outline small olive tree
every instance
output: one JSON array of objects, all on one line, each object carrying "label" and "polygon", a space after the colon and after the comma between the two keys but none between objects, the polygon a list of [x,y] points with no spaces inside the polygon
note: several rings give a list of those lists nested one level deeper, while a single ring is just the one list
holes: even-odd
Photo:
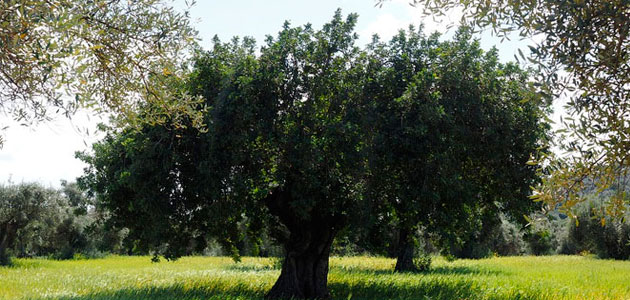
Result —
[{"label": "small olive tree", "polygon": [[37,184],[20,184],[16,185],[0,186],[0,265],[6,265],[10,263],[9,252],[15,245],[16,238],[20,230],[25,230],[28,226],[45,218],[48,214],[55,214],[63,200],[60,194],[56,190],[44,188]]}]

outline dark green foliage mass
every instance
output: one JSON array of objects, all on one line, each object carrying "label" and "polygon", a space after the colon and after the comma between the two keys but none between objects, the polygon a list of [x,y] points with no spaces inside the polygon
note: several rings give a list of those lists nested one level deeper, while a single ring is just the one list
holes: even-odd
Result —
[{"label": "dark green foliage mass", "polygon": [[94,156],[82,156],[91,166],[81,183],[91,187],[99,199],[111,212],[115,223],[130,228],[130,238],[137,240],[139,247],[155,249],[168,245],[163,252],[169,258],[181,255],[189,240],[198,240],[201,247],[208,236],[217,237],[226,248],[233,249],[240,238],[237,224],[246,217],[253,232],[268,222],[273,236],[284,245],[286,256],[282,274],[270,296],[324,297],[328,295],[326,284],[329,251],[336,232],[344,226],[348,217],[362,200],[361,178],[365,162],[362,147],[361,114],[364,73],[363,54],[353,45],[356,35],[352,32],[357,15],[350,15],[345,21],[338,12],[332,21],[317,32],[309,26],[291,28],[287,23],[276,39],[269,37],[259,57],[254,56],[253,42],[248,39],[225,44],[216,41],[214,48],[198,57],[189,84],[192,93],[206,98],[208,131],[204,134],[188,128],[163,126],[147,127],[138,132],[128,130],[112,133],[94,147]]},{"label": "dark green foliage mass", "polygon": [[[559,207],[570,215],[578,203],[587,201],[581,192],[583,180],[587,178],[596,179],[600,192],[611,187],[616,178],[628,176],[630,160],[630,146],[623,137],[628,136],[630,131],[628,109],[630,105],[630,13],[630,2],[626,0],[525,1],[445,0],[411,0],[410,4],[419,7],[426,14],[443,15],[451,9],[462,10],[462,21],[479,29],[489,28],[498,36],[505,38],[516,32],[523,38],[540,37],[540,41],[528,47],[531,54],[528,58],[519,50],[520,59],[530,62],[542,71],[537,83],[541,95],[553,94],[557,99],[568,98],[565,108],[566,113],[560,121],[565,128],[558,130],[559,142],[568,153],[562,157],[552,157],[551,171],[537,190],[538,198],[552,209]],[[626,189],[617,189],[617,194],[607,198],[607,214],[620,220],[628,210],[628,194]],[[388,1],[376,0],[378,6]]]},{"label": "dark green foliage mass", "polygon": [[562,240],[559,252],[565,254],[578,254],[591,253],[596,255],[601,258],[618,259],[626,260],[630,258],[630,224],[616,220],[608,216],[603,216],[601,210],[601,202],[591,200],[588,207],[583,207],[578,214],[577,222],[572,220],[568,225],[568,232],[566,238]]},{"label": "dark green foliage mass", "polygon": [[526,164],[532,154],[543,151],[549,125],[543,122],[544,106],[528,78],[528,74],[512,64],[499,64],[496,49],[484,53],[466,28],[459,29],[453,42],[439,42],[437,35],[426,37],[412,28],[407,32],[401,32],[388,44],[376,42],[372,43],[373,54],[370,67],[380,69],[372,83],[373,109],[370,116],[375,119],[371,128],[369,161],[370,167],[368,191],[377,215],[383,219],[391,217],[398,223],[399,238],[397,271],[413,269],[414,233],[421,225],[427,232],[437,232],[451,244],[474,232],[475,228],[490,230],[499,220],[498,212],[502,210],[518,217],[528,213],[535,205],[526,198],[530,195],[530,187],[536,183],[536,168]]}]

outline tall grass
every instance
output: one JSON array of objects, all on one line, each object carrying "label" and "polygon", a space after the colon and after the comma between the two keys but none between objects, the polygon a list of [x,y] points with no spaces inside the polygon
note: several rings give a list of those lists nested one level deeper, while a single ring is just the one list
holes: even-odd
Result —
[{"label": "tall grass", "polygon": [[[630,299],[630,262],[602,260],[576,256],[552,256],[548,257],[510,257],[448,262],[440,258],[435,258],[430,272],[415,274],[392,274],[394,260],[385,258],[355,257],[332,258],[328,284],[335,299],[579,299]],[[0,299],[222,299],[262,299],[264,292],[270,288],[280,273],[272,259],[256,258],[244,258],[242,263],[235,264],[230,258],[216,257],[185,257],[174,262],[151,263],[150,257],[109,257],[102,259],[65,261],[15,259],[15,266],[0,268]]]}]

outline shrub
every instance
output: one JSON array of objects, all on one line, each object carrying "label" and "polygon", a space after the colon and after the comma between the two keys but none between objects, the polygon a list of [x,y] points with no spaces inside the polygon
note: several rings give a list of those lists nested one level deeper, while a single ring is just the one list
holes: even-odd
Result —
[{"label": "shrub", "polygon": [[531,253],[535,255],[544,255],[551,254],[553,249],[552,248],[552,238],[551,234],[548,230],[544,229],[543,230],[539,230],[531,232],[525,235],[525,239],[529,246]]},{"label": "shrub", "polygon": [[429,271],[432,260],[431,256],[427,255],[421,255],[413,259],[413,263],[416,269],[420,272],[424,272]]}]

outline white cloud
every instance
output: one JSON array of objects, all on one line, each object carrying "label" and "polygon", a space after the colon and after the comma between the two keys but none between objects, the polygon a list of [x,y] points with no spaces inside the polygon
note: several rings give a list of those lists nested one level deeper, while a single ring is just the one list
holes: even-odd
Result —
[{"label": "white cloud", "polygon": [[378,34],[381,39],[385,41],[390,39],[401,29],[407,29],[411,24],[417,28],[420,24],[424,24],[424,33],[430,34],[436,31],[444,34],[452,31],[448,29],[452,25],[458,25],[463,13],[460,9],[453,9],[446,12],[444,16],[438,17],[424,16],[422,7],[415,7],[410,5],[408,0],[393,0],[382,7],[382,13],[377,16],[375,20],[364,26],[359,32],[362,42],[366,43],[370,41],[373,34]]},{"label": "white cloud", "polygon": [[379,15],[375,21],[367,25],[364,29],[358,32],[362,40],[367,38],[367,41],[370,41],[372,36],[376,34],[383,40],[388,40],[392,38],[401,29],[407,28],[409,26],[410,22],[397,18],[391,14],[388,13]]}]

